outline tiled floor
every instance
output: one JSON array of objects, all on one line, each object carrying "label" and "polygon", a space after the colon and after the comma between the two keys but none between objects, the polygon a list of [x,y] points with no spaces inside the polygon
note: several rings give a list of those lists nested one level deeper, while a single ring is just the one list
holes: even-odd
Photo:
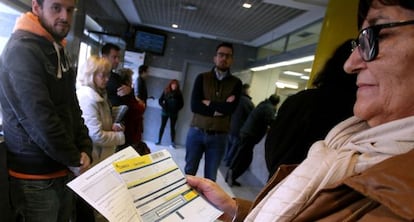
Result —
[{"label": "tiled floor", "polygon": [[[220,168],[217,177],[217,182],[229,195],[250,200],[254,200],[255,197],[262,188],[263,184],[258,180],[248,171],[239,178],[238,177],[238,181],[243,185],[240,187],[229,187],[225,181],[224,178],[227,168],[223,164]],[[167,149],[171,154],[183,172],[184,172],[185,160],[185,147],[179,146],[175,149],[168,146],[170,144],[162,144],[157,146],[152,142],[146,141],[147,144],[153,152],[158,150]],[[197,173],[198,176],[203,176],[203,169],[204,163],[203,159],[200,163],[199,169]]]}]

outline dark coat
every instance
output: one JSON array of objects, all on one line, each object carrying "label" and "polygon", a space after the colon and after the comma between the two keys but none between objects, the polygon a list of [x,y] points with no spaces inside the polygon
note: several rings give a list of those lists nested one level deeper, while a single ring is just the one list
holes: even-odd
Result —
[{"label": "dark coat", "polygon": [[126,99],[120,96],[118,96],[117,92],[119,87],[120,87],[124,84],[123,81],[122,77],[118,74],[114,72],[111,72],[110,77],[107,83],[106,89],[109,101],[110,101],[112,106],[128,105],[125,103]]},{"label": "dark coat", "polygon": [[3,126],[5,142],[8,148],[8,168],[17,172],[29,174],[45,174],[67,169],[67,166],[79,167],[80,153],[85,151],[91,158],[92,142],[88,135],[88,131],[81,116],[79,105],[75,90],[76,75],[73,69],[63,70],[61,78],[57,76],[58,65],[57,53],[52,43],[45,38],[26,31],[17,30],[13,33],[0,58],[0,100],[3,111]]},{"label": "dark coat", "polygon": [[271,126],[265,144],[265,152],[266,162],[270,177],[281,164],[298,164],[304,160],[311,145],[316,141],[323,139],[329,131],[338,123],[353,115],[353,105],[355,101],[355,95],[349,95],[349,93],[336,93],[334,89],[328,88],[324,89],[309,89],[300,92],[287,98],[278,111],[277,117]]},{"label": "dark coat", "polygon": [[240,130],[243,125],[247,119],[249,115],[254,108],[254,105],[252,101],[250,96],[245,94],[242,94],[240,98],[239,103],[236,109],[232,115],[231,114],[231,119],[230,134],[234,136],[239,136]]},{"label": "dark coat", "polygon": [[181,92],[177,90],[167,93],[163,92],[158,101],[160,106],[162,107],[162,115],[171,116],[177,116],[179,111],[183,108],[184,104],[183,97]]},{"label": "dark coat", "polygon": [[249,115],[246,121],[240,130],[240,134],[245,134],[255,138],[257,143],[263,138],[275,117],[276,109],[274,104],[272,104],[270,100],[266,99],[259,104]]},{"label": "dark coat", "polygon": [[140,76],[139,76],[135,84],[134,89],[135,96],[139,98],[141,100],[146,104],[146,102],[148,98],[148,92],[147,87],[146,80]]}]

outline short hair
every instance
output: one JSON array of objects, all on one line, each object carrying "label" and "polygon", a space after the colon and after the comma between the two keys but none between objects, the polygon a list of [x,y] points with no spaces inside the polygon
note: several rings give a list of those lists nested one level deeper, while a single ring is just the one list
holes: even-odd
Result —
[{"label": "short hair", "polygon": [[[38,5],[42,7],[43,7],[44,0],[36,0]],[[74,0],[75,4],[76,4],[78,0]]]},{"label": "short hair", "polygon": [[219,44],[216,48],[216,53],[220,47],[224,47],[229,48],[231,49],[233,54],[234,54],[234,51],[233,44],[228,42],[223,42]]},{"label": "short hair", "polygon": [[96,56],[92,56],[88,58],[88,59],[83,65],[77,77],[77,80],[80,85],[84,86],[88,86],[96,90],[98,90],[97,89],[94,82],[94,75],[101,72],[104,73],[110,73],[112,66],[108,59]]},{"label": "short hair", "polygon": [[334,51],[330,58],[326,62],[321,70],[317,74],[312,83],[312,86],[316,88],[326,88],[340,90],[344,92],[352,93],[356,88],[356,81],[357,75],[351,75],[347,74],[343,68],[344,64],[351,54],[352,52],[352,41],[353,40],[349,39],[340,44]]},{"label": "short hair", "polygon": [[[359,1],[358,14],[358,29],[361,29],[363,21],[364,21],[373,2],[373,0],[361,0]],[[412,0],[377,0],[382,4],[388,6],[390,6],[397,5],[409,10],[414,10],[414,1]]]},{"label": "short hair", "polygon": [[250,85],[246,83],[242,85],[242,92],[245,94],[247,94],[247,91],[250,87]]},{"label": "short hair", "polygon": [[270,95],[268,99],[273,105],[277,105],[280,101],[280,96],[273,94],[271,95]]},{"label": "short hair", "polygon": [[121,77],[122,83],[125,84],[131,84],[132,82],[133,70],[132,70],[129,68],[122,68],[118,70],[118,72]]},{"label": "short hair", "polygon": [[121,49],[120,47],[112,43],[106,43],[101,49],[101,55],[108,55],[112,49],[118,51],[122,50]]},{"label": "short hair", "polygon": [[139,65],[138,72],[139,74],[143,74],[142,73],[147,71],[148,70],[148,66],[146,65],[141,65],[140,67]]}]

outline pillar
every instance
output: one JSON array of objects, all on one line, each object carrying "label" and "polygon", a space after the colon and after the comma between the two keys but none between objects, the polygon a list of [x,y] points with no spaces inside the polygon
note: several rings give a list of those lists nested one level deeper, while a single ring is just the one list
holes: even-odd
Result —
[{"label": "pillar", "polygon": [[310,87],[311,83],[316,76],[316,75],[323,67],[325,63],[329,58],[336,48],[346,40],[352,38],[356,38],[358,33],[357,26],[357,16],[358,4],[359,0],[330,0],[327,7],[321,30],[314,61],[312,67],[312,71],[308,83],[308,87]]}]

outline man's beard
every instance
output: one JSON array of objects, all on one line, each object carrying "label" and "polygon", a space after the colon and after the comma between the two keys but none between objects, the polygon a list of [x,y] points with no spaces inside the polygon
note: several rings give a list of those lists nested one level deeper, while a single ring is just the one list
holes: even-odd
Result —
[{"label": "man's beard", "polygon": [[65,33],[59,33],[54,30],[53,27],[44,22],[44,20],[42,16],[39,16],[39,20],[43,28],[44,27],[48,33],[52,35],[53,39],[54,39],[59,42],[63,40],[67,35],[69,33],[70,27],[70,25],[68,29]]},{"label": "man's beard", "polygon": [[221,72],[227,72],[229,69],[229,67],[222,67],[216,66],[217,70],[219,70]]}]

